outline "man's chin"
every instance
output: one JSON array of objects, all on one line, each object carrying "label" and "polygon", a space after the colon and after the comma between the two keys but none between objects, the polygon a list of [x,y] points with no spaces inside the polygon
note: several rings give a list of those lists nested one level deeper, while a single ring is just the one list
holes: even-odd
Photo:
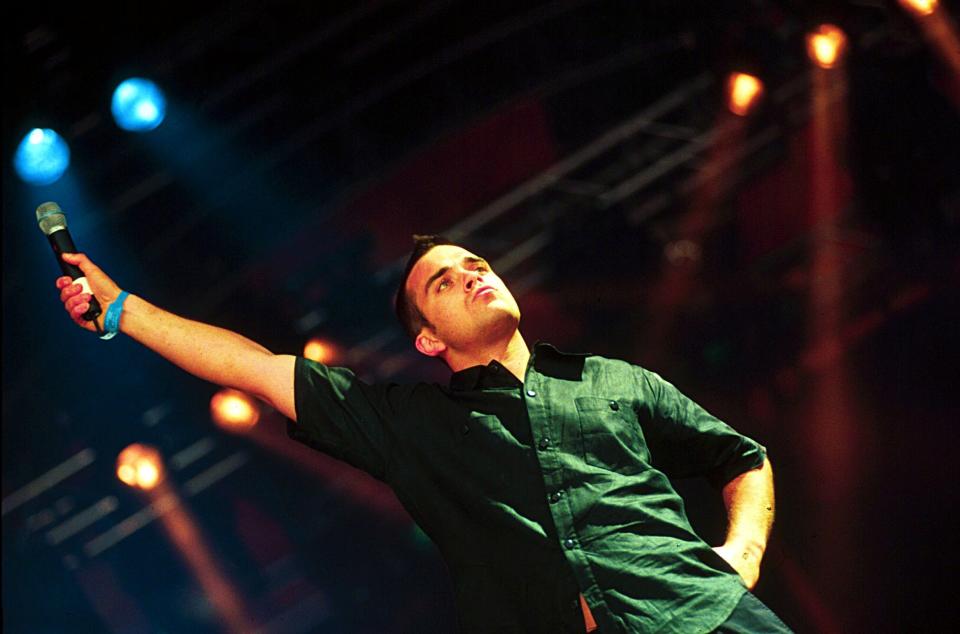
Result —
[{"label": "man's chin", "polygon": [[498,313],[502,313],[513,316],[513,318],[519,320],[519,310],[515,302],[496,294],[491,294],[488,296],[481,296],[475,301],[484,302],[483,309]]},{"label": "man's chin", "polygon": [[[487,315],[478,324],[478,328],[481,332],[484,338],[493,337],[499,338],[506,336],[512,336],[513,332],[516,331],[519,325],[519,313],[510,310],[505,306],[497,310],[493,311]],[[491,306],[487,308],[495,308]]]}]

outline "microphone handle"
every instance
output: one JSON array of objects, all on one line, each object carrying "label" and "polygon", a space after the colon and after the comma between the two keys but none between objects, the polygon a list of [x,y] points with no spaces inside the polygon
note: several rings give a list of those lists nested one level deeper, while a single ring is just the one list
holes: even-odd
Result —
[{"label": "microphone handle", "polygon": [[[94,295],[85,276],[80,268],[63,260],[62,253],[77,253],[77,250],[68,231],[64,228],[54,231],[47,236],[63,274],[68,276],[83,287],[84,292]],[[92,297],[89,303],[90,307],[81,317],[87,321],[92,321],[102,314],[101,306],[96,298]]]}]

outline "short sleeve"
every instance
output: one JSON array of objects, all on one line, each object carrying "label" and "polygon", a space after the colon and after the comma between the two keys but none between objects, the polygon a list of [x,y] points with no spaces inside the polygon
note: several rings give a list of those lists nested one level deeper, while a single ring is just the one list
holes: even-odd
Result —
[{"label": "short sleeve", "polygon": [[327,366],[298,356],[295,365],[295,402],[297,422],[288,421],[287,430],[290,437],[311,447],[346,462],[384,480],[390,450],[389,426],[404,398],[405,388],[392,384],[371,384],[363,382],[350,369]]},{"label": "short sleeve", "polygon": [[762,465],[766,455],[766,449],[755,441],[741,434],[711,414],[657,374],[639,367],[634,367],[639,391],[647,396],[638,406],[643,410],[644,432],[650,451],[653,465],[671,477],[679,478],[699,476],[707,477],[715,486],[722,486],[737,476]]}]

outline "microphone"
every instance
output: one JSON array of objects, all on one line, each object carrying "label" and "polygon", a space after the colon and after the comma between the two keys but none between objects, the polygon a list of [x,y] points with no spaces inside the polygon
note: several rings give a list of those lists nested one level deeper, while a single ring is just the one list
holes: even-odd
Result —
[{"label": "microphone", "polygon": [[[62,253],[77,253],[77,250],[67,229],[67,223],[64,213],[56,202],[45,202],[36,209],[37,220],[41,231],[46,235],[63,273],[71,278],[82,286],[84,292],[93,294],[86,277],[80,268],[63,260]],[[89,308],[81,317],[87,321],[93,321],[102,313],[101,306],[96,298],[92,297],[89,303]]]}]

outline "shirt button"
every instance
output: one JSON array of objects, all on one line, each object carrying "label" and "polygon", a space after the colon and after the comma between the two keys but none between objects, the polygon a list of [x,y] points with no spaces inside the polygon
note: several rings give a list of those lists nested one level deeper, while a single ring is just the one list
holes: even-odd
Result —
[{"label": "shirt button", "polygon": [[538,446],[539,450],[544,451],[548,449],[551,444],[551,440],[547,437],[545,437],[539,441]]},{"label": "shirt button", "polygon": [[563,491],[557,491],[552,493],[548,496],[548,500],[552,505],[558,502],[562,499],[563,495]]},{"label": "shirt button", "polygon": [[526,393],[529,397],[535,397],[536,395],[536,391],[532,389],[528,389]]},{"label": "shirt button", "polygon": [[576,544],[574,540],[570,538],[568,538],[563,540],[563,545],[567,550],[575,548]]},{"label": "shirt button", "polygon": [[464,424],[462,428],[462,433],[465,435],[469,433],[470,432],[470,428],[468,424]]},{"label": "shirt button", "polygon": [[617,401],[610,401],[609,406],[610,404],[610,408],[614,411],[618,411],[619,409],[619,405]]}]

